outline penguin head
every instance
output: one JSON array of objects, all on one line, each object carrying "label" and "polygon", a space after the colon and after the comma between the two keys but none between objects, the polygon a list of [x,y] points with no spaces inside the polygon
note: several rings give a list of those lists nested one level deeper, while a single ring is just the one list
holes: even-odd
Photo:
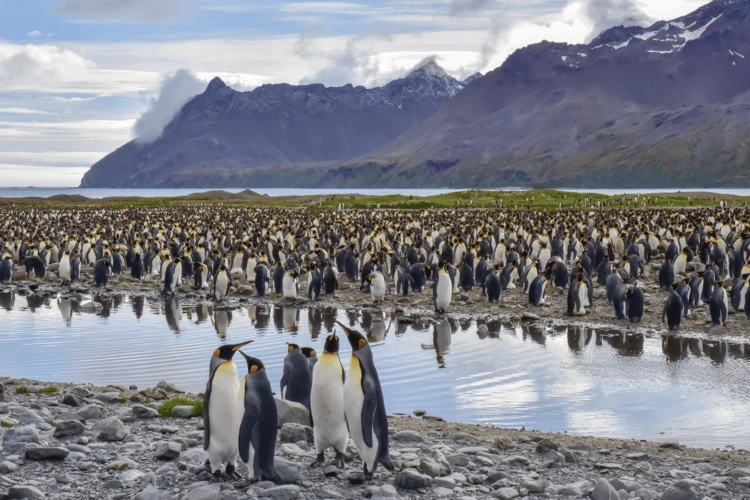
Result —
[{"label": "penguin head", "polygon": [[292,352],[295,350],[299,350],[300,348],[300,346],[296,344],[291,343],[287,343],[288,347],[288,352]]},{"label": "penguin head", "polygon": [[265,370],[265,367],[262,361],[256,358],[247,355],[243,352],[241,350],[240,353],[245,359],[248,367],[248,374],[253,374],[261,370]]},{"label": "penguin head", "polygon": [[214,350],[213,355],[215,357],[228,361],[232,359],[234,354],[241,348],[250,343],[253,342],[252,340],[237,344],[230,344],[224,345]]},{"label": "penguin head", "polygon": [[331,353],[335,354],[339,352],[339,339],[335,332],[327,337],[325,343],[324,348],[324,352]]},{"label": "penguin head", "polygon": [[308,347],[302,347],[301,350],[304,355],[308,358],[312,358],[316,356],[318,356],[317,355],[316,351],[312,348]]},{"label": "penguin head", "polygon": [[354,353],[366,347],[368,343],[365,337],[359,332],[355,330],[350,329],[341,323],[337,322],[341,327],[346,335]]}]

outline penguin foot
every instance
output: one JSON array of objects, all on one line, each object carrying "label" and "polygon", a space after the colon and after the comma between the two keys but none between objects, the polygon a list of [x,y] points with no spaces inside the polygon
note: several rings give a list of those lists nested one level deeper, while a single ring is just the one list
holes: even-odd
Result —
[{"label": "penguin foot", "polygon": [[334,465],[339,469],[344,469],[345,467],[345,457],[343,453],[336,452],[336,457],[334,461]]},{"label": "penguin foot", "polygon": [[281,478],[278,473],[277,473],[272,476],[264,476],[263,475],[262,480],[266,481],[267,480],[273,481],[272,482],[277,485],[281,485],[285,483],[284,482]]},{"label": "penguin foot", "polygon": [[235,466],[231,464],[227,464],[226,469],[226,476],[230,479],[236,481],[242,478],[240,475],[236,470]]},{"label": "penguin foot", "polygon": [[394,471],[394,466],[392,462],[389,457],[386,460],[382,461],[382,463],[383,467],[387,469],[389,471]]},{"label": "penguin foot", "polygon": [[312,468],[317,467],[323,464],[324,462],[324,453],[321,453],[316,456],[316,460],[310,464],[311,469]]}]

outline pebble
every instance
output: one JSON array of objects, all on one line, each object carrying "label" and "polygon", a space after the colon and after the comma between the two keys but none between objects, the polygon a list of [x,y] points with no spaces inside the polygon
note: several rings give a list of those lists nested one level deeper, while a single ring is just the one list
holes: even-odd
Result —
[{"label": "pebble", "polygon": [[99,421],[94,425],[94,429],[99,430],[98,438],[105,441],[121,441],[129,434],[123,423],[119,418],[112,416]]},{"label": "pebble", "polygon": [[66,448],[58,447],[31,447],[26,449],[25,454],[26,459],[39,461],[50,460],[63,460],[71,453]]},{"label": "pebble", "polygon": [[429,476],[422,474],[413,469],[405,469],[397,473],[396,478],[396,484],[400,487],[407,489],[419,489],[431,486],[432,480]]},{"label": "pebble", "polygon": [[54,437],[58,438],[63,437],[77,436],[84,433],[84,425],[80,421],[74,420],[66,420],[58,423],[55,427],[54,433]]},{"label": "pebble", "polygon": [[137,404],[132,407],[132,413],[136,418],[141,419],[152,419],[157,417],[160,415],[156,409],[142,405]]},{"label": "pebble", "polygon": [[156,458],[164,460],[173,460],[179,457],[181,453],[182,449],[180,445],[176,443],[172,442],[161,442],[156,445],[155,454]]}]

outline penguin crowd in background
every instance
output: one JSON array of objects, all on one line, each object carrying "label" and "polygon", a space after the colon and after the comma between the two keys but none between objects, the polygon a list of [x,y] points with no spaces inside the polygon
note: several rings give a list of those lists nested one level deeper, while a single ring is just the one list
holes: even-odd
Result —
[{"label": "penguin crowd in background", "polygon": [[[310,466],[319,466],[325,462],[325,452],[332,448],[335,454],[333,464],[340,469],[345,467],[345,455],[350,435],[362,459],[365,479],[369,481],[380,464],[392,472],[393,467],[389,454],[388,423],[383,394],[369,343],[363,334],[340,323],[352,350],[348,377],[339,356],[340,340],[335,331],[327,337],[320,359],[314,350],[289,343],[281,383],[281,398],[302,405],[308,412],[312,426],[317,458]],[[244,462],[249,480],[268,480],[281,485],[282,480],[275,468],[274,461],[278,422],[278,412],[271,386],[263,362],[239,350],[253,341],[224,345],[214,350],[210,359],[208,380],[203,401],[204,433],[204,448],[208,456],[206,466],[215,477],[225,476],[233,480],[242,479],[237,467],[237,460]],[[245,360],[247,372],[240,380],[233,356],[239,352]]]},{"label": "penguin crowd in background", "polygon": [[[101,288],[113,286],[112,276],[139,281],[159,280],[166,296],[199,290],[218,303],[227,300],[242,286],[259,296],[318,301],[337,293],[342,282],[368,295],[375,305],[390,300],[389,296],[407,296],[431,291],[435,313],[443,314],[461,306],[460,296],[478,288],[488,307],[503,300],[506,294],[525,294],[529,307],[543,307],[567,298],[567,314],[583,317],[604,292],[616,318],[636,322],[661,310],[663,323],[674,330],[697,308],[708,306],[713,326],[731,325],[739,317],[750,318],[750,208],[725,204],[712,208],[631,208],[616,210],[604,207],[542,211],[524,210],[324,210],[228,207],[223,205],[116,209],[98,208],[9,208],[0,226],[0,283],[20,279],[51,279],[48,269],[65,285],[84,279]],[[655,282],[643,283],[646,266],[658,271]],[[663,307],[654,307],[653,300],[663,300]],[[681,303],[681,318],[675,317]]]}]

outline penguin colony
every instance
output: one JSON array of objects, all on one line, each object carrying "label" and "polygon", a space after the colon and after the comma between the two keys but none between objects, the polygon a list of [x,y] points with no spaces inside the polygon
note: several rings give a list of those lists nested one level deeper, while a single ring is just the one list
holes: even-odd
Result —
[{"label": "penguin colony", "polygon": [[[340,282],[354,283],[376,303],[383,303],[388,295],[407,296],[431,291],[435,312],[449,312],[457,294],[479,288],[488,304],[500,302],[504,293],[523,293],[533,308],[550,302],[550,289],[561,289],[570,316],[584,316],[595,300],[594,288],[603,290],[616,318],[638,323],[648,314],[661,314],[661,321],[672,331],[696,308],[708,306],[713,325],[725,326],[731,309],[750,319],[750,208],[724,205],[714,208],[664,209],[655,208],[525,210],[433,210],[427,211],[383,210],[319,210],[268,208],[232,208],[219,205],[156,208],[100,209],[9,208],[0,227],[0,282],[12,281],[21,272],[28,279],[43,279],[53,263],[63,285],[80,279],[83,268],[97,287],[107,287],[110,276],[125,274],[137,280],[160,278],[164,295],[179,293],[183,281],[217,301],[226,301],[236,283],[250,284],[260,298],[272,294],[291,301],[303,297],[317,301],[337,293]],[[653,262],[661,262],[657,279],[665,298],[659,311],[646,311],[648,295],[644,294],[643,270]]]},{"label": "penguin colony", "polygon": [[[346,448],[350,434],[363,461],[365,479],[371,479],[379,464],[393,471],[389,452],[388,425],[383,395],[369,343],[362,334],[339,323],[352,348],[348,377],[339,358],[339,338],[335,331],[327,337],[320,359],[314,350],[289,344],[280,386],[282,398],[304,405],[308,410],[313,428],[317,456],[312,466],[324,464],[326,451],[331,447],[335,453],[334,466],[343,468]],[[237,469],[237,459],[246,465],[249,480],[269,480],[281,485],[282,481],[275,469],[274,462],[278,417],[272,389],[263,362],[239,350],[253,341],[238,344],[221,346],[214,351],[210,360],[209,377],[204,395],[204,447],[208,455],[207,465],[215,476],[221,477],[223,465],[225,475],[232,479],[241,479]],[[247,373],[240,381],[233,357],[238,351],[244,357],[247,365]]]}]

